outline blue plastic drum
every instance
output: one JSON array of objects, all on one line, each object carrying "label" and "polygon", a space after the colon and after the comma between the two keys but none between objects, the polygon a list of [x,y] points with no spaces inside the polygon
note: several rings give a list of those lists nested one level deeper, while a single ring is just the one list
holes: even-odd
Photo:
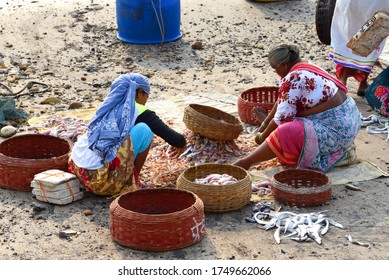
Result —
[{"label": "blue plastic drum", "polygon": [[179,39],[182,35],[180,31],[180,0],[116,0],[116,10],[118,29],[118,33],[117,37],[121,40],[126,42],[140,44],[154,44],[172,41]]}]

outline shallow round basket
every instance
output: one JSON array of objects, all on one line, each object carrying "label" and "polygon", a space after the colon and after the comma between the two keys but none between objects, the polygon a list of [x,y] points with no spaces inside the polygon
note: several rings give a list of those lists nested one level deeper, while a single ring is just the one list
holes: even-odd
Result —
[{"label": "shallow round basket", "polygon": [[273,107],[277,99],[278,95],[278,87],[269,86],[271,87],[260,87],[249,89],[245,91],[239,96],[238,101],[238,114],[241,121],[249,123],[254,124],[260,125],[262,123],[255,119],[252,112],[254,107],[259,107],[263,109],[268,113]]},{"label": "shallow round basket", "polygon": [[225,141],[229,141],[237,138],[243,130],[242,124],[240,123],[239,119],[230,114],[216,108],[208,106],[196,104],[190,104],[185,108],[184,113],[183,120],[188,129],[203,136],[214,140]]},{"label": "shallow round basket", "polygon": [[303,169],[288,169],[273,175],[271,189],[275,199],[278,201],[285,203],[291,206],[304,207],[309,207],[322,205],[328,201],[331,197],[332,190],[329,178],[323,173],[311,170]]},{"label": "shallow round basket", "polygon": [[[250,176],[246,170],[237,166],[225,164],[201,164],[187,169],[181,173],[177,180],[176,184],[178,189],[184,189],[192,192],[199,196],[204,203],[204,208],[205,212],[224,212],[231,211],[243,208],[250,200],[252,189],[252,181]],[[232,184],[220,185],[208,185],[195,183],[194,180],[205,177],[210,174],[228,174],[238,179],[238,182]]]},{"label": "shallow round basket", "polygon": [[204,206],[200,198],[193,193],[184,190],[172,189],[167,188],[165,189],[142,189],[122,195],[114,200],[110,206],[110,230],[112,239],[121,245],[136,249],[150,251],[164,251],[173,250],[186,247],[194,244],[202,240],[205,234]]},{"label": "shallow round basket", "polygon": [[67,171],[70,148],[71,147],[68,141],[57,137],[38,134],[23,134],[8,139],[0,143],[0,187],[13,190],[22,191],[32,191],[30,184],[33,179],[35,174],[51,169],[57,169]]}]

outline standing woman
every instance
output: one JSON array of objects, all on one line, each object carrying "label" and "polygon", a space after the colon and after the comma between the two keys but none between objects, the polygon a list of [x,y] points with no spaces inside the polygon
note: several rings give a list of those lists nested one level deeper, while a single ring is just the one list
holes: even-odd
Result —
[{"label": "standing woman", "polygon": [[353,99],[346,95],[347,89],[343,84],[319,67],[301,61],[297,46],[283,44],[272,49],[268,55],[268,59],[271,66],[281,78],[278,99],[272,110],[260,127],[260,133],[256,136],[255,140],[259,146],[256,150],[232,164],[248,169],[254,165],[277,157],[281,164],[316,170],[324,172],[328,171],[339,161],[345,157],[346,149],[351,146],[360,128],[360,114]]},{"label": "standing woman", "polygon": [[151,129],[144,123],[135,124],[138,115],[138,111],[135,107],[136,91],[140,89],[146,93],[150,93],[150,85],[148,80],[145,76],[135,73],[131,73],[120,76],[113,82],[110,92],[94,115],[88,127],[87,133],[79,137],[72,150],[69,162],[69,172],[76,174],[87,190],[99,195],[117,195],[135,190],[139,187],[137,177],[143,166],[147,156],[153,136]]},{"label": "standing woman", "polygon": [[370,73],[379,56],[382,52],[385,44],[385,40],[370,54],[366,58],[353,53],[351,49],[347,47],[347,44],[368,19],[369,20],[377,11],[385,11],[389,12],[389,0],[337,0],[334,11],[331,27],[331,48],[329,54],[335,64],[336,75],[341,82],[346,86],[348,77],[354,77],[359,83],[357,91],[357,96],[364,96],[364,93],[368,86],[367,80]]}]

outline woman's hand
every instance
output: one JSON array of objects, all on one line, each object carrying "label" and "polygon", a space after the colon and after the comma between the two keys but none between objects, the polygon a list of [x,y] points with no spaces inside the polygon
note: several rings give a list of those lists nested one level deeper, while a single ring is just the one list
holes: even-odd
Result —
[{"label": "woman's hand", "polygon": [[261,123],[263,123],[267,117],[268,113],[267,115],[267,111],[260,107],[254,107],[251,112],[254,119]]},{"label": "woman's hand", "polygon": [[179,148],[171,146],[170,146],[168,150],[168,153],[169,157],[176,158],[177,158],[186,150],[186,146],[182,147],[183,148]]}]

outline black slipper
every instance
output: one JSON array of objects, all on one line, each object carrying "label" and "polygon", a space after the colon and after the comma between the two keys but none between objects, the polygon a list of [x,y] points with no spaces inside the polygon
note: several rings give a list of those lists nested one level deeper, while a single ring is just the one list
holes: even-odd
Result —
[{"label": "black slipper", "polygon": [[365,91],[358,91],[357,94],[358,96],[363,97],[365,96]]}]

